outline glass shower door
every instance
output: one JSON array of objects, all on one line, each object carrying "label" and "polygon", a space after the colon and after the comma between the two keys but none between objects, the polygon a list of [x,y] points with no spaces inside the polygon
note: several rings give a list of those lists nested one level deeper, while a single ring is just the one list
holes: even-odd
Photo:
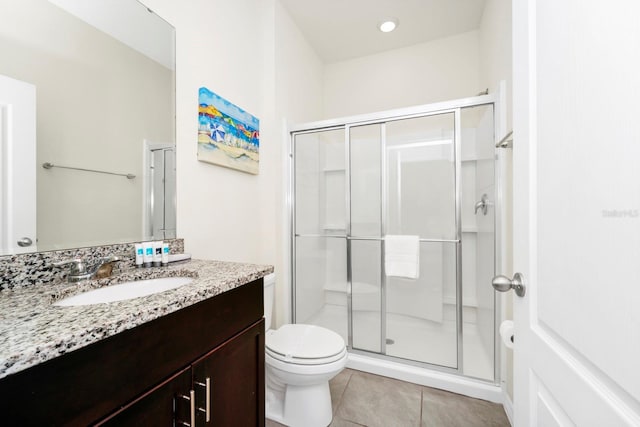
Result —
[{"label": "glass shower door", "polygon": [[491,284],[492,279],[495,274],[495,246],[496,200],[494,114],[493,104],[461,108],[461,191],[462,257],[463,279],[462,286],[463,320],[464,374],[473,377],[492,380],[497,376],[494,363],[496,351],[495,331],[495,293]]},{"label": "glass shower door", "polygon": [[[351,197],[350,274],[352,289],[352,328],[354,348],[382,353],[390,356],[455,368],[458,364],[457,348],[458,344],[457,285],[458,232],[456,188],[456,153],[454,133],[454,112],[350,128],[350,193]],[[384,268],[387,252],[384,238],[389,235],[410,235],[419,237],[419,275],[415,278],[387,276]]]},{"label": "glass shower door", "polygon": [[295,284],[294,291],[294,319],[296,323],[314,324],[336,331],[347,341],[348,336],[347,289],[346,188],[344,128],[298,134],[294,136],[294,249],[295,256],[294,271]]},{"label": "glass shower door", "polygon": [[386,354],[397,357],[453,368],[458,366],[457,269],[458,233],[456,171],[455,114],[448,113],[388,122],[386,126],[387,218],[386,235],[413,235],[419,237],[419,276],[414,279],[386,276],[386,316],[388,344]]},{"label": "glass shower door", "polygon": [[350,199],[349,276],[351,285],[352,333],[352,345],[354,349],[380,353],[384,352],[383,304],[382,255],[382,171],[381,167],[383,159],[382,133],[384,128],[382,124],[349,127]]}]

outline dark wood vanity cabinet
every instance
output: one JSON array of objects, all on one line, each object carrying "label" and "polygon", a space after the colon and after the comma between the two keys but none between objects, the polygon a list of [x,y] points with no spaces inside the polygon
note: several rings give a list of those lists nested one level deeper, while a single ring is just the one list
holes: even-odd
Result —
[{"label": "dark wood vanity cabinet", "polygon": [[[191,420],[192,398],[196,426],[264,426],[264,408],[265,402],[263,292],[262,278],[252,282],[110,337],[83,348],[48,361],[0,380],[0,425],[93,425],[116,426],[167,426],[194,425]],[[209,418],[207,422],[207,391],[209,396]]]},{"label": "dark wood vanity cabinet", "polygon": [[264,382],[260,379],[264,378],[264,364],[260,362],[265,358],[259,354],[264,352],[264,321],[260,321],[194,362],[191,366],[181,371],[97,424],[99,426],[121,427],[154,426],[264,426]]},{"label": "dark wood vanity cabinet", "polygon": [[[196,411],[196,426],[212,425],[217,426],[264,426],[264,397],[265,387],[264,380],[265,376],[264,367],[264,319],[261,322],[228,342],[220,348],[214,350],[201,358],[192,365],[192,372],[196,393],[196,407],[206,409]],[[206,424],[207,420],[206,412],[207,382],[209,383],[210,424]]]}]

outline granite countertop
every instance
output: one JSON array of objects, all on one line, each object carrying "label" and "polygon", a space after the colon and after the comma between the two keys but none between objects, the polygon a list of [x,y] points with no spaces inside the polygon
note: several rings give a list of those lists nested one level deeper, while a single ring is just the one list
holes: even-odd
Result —
[{"label": "granite countertop", "polygon": [[[164,267],[126,270],[110,278],[74,283],[65,282],[33,286],[0,292],[0,378],[4,377],[142,324],[263,277],[273,271],[273,266],[215,261],[191,260]],[[195,281],[179,288],[140,298],[103,304],[69,307],[60,307],[51,305],[57,300],[92,289],[127,281],[160,277],[193,277]]]}]

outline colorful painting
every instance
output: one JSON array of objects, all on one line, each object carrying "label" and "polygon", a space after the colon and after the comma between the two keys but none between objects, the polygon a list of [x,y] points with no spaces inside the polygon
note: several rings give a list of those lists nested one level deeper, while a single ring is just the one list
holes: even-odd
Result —
[{"label": "colorful painting", "polygon": [[204,87],[200,87],[199,92],[199,110],[198,117],[199,123],[197,156],[200,161],[240,170],[247,173],[258,174],[259,170],[259,120],[255,117]]}]

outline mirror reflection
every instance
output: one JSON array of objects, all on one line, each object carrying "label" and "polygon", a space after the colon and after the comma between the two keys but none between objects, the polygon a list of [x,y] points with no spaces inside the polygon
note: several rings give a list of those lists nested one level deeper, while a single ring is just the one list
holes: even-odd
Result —
[{"label": "mirror reflection", "polygon": [[136,0],[0,0],[0,226],[0,255],[175,237],[175,196],[174,29]]}]

